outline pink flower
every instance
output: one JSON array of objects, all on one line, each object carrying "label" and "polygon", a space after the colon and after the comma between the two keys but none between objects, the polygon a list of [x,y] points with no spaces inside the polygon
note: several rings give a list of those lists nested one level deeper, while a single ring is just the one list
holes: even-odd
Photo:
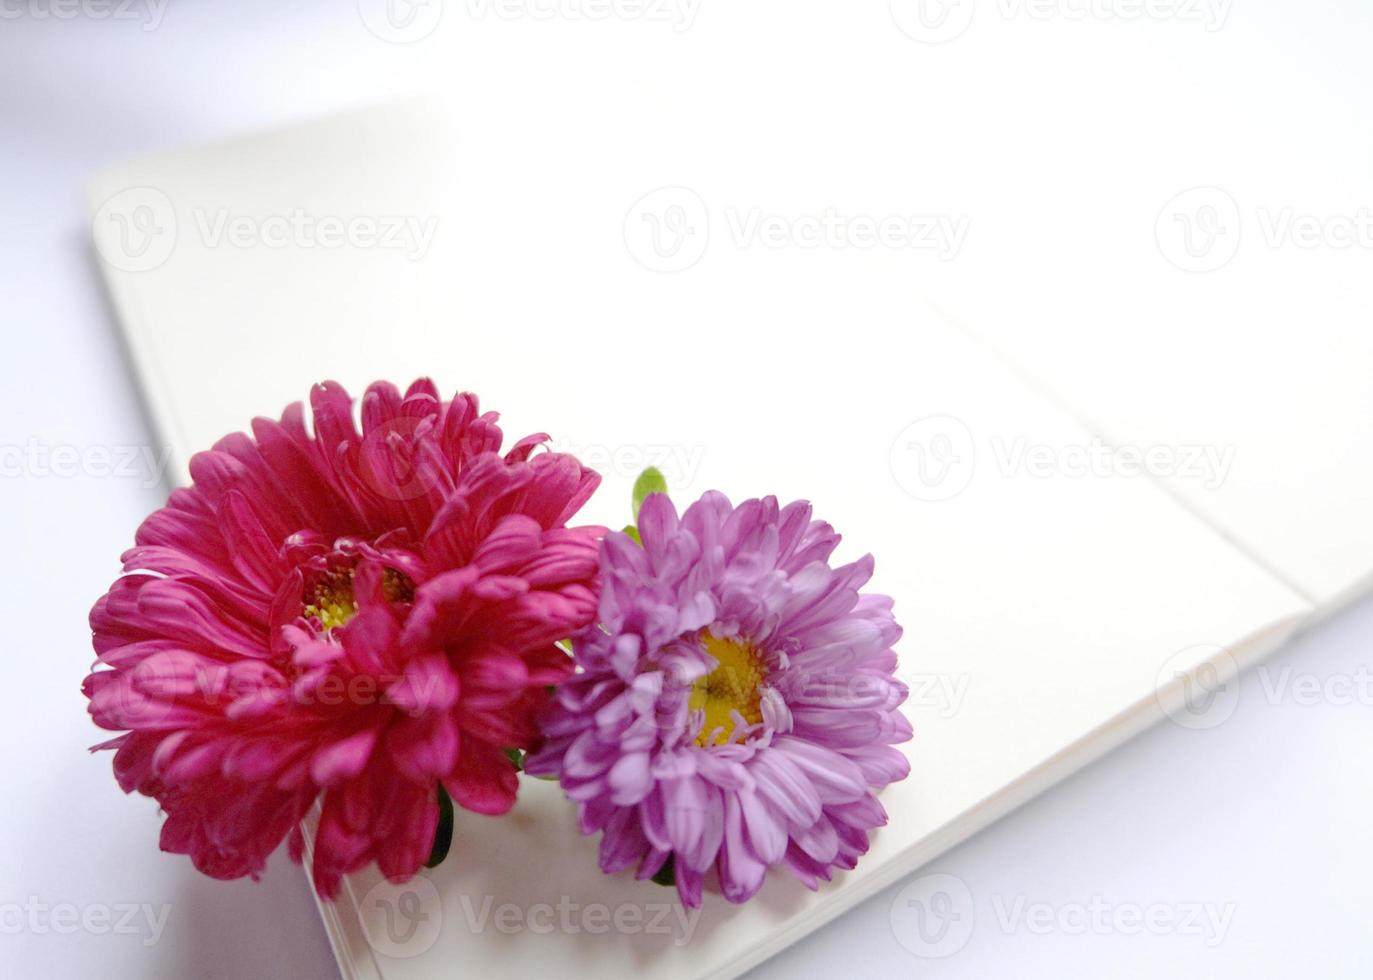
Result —
[{"label": "pink flower", "polygon": [[503,456],[496,414],[481,414],[472,394],[442,403],[432,383],[422,379],[402,395],[390,383],[373,384],[362,398],[359,434],[349,394],[332,382],[312,390],[313,435],[297,402],[278,421],[255,419],[252,436],[233,434],[191,460],[192,483],[141,525],[119,578],[90,613],[98,664],[83,686],[98,726],[127,733],[97,747],[117,749],[113,765],[121,787],[157,798],[167,815],[160,843],[217,879],[259,874],[271,852],[289,835],[293,858],[301,856],[300,822],[317,799],[322,803],[312,870],[319,894],[332,898],[343,875],[375,861],[387,878],[403,881],[423,865],[435,840],[440,782],[457,804],[483,814],[505,813],[515,800],[517,774],[504,749],[528,746],[537,734],[533,716],[573,665],[554,644],[590,623],[596,610],[597,527],[565,528],[600,479],[571,456],[533,452],[546,436],[525,437]]}]

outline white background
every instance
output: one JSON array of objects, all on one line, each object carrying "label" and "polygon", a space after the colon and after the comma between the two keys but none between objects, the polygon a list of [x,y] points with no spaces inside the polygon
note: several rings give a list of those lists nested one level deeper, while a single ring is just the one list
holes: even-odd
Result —
[{"label": "white background", "polygon": [[[1373,607],[1364,603],[1289,646],[1263,675],[1246,676],[1238,711],[1226,724],[1200,733],[1169,726],[1153,731],[940,860],[930,871],[957,876],[971,895],[968,942],[937,960],[913,956],[911,913],[899,888],[882,895],[760,968],[755,975],[934,976],[1367,976],[1366,936],[1369,915],[1371,710],[1367,698],[1264,696],[1297,672],[1335,683],[1368,670]],[[4,298],[0,446],[73,447],[78,453],[149,445],[149,434],[88,254],[80,191],[89,174],[128,156],[423,90],[485,32],[566,30],[573,42],[604,27],[629,47],[640,25],[503,20],[452,1],[433,36],[401,46],[369,34],[353,3],[178,3],[152,29],[146,6],[131,20],[44,16],[10,17],[23,3],[0,4],[0,296]],[[0,716],[6,796],[0,811],[0,967],[5,976],[330,977],[336,972],[301,872],[279,858],[262,884],[210,882],[155,846],[159,822],[152,801],[122,797],[109,773],[109,757],[84,753],[101,736],[87,720],[79,685],[91,659],[85,613],[110,580],[137,523],[166,493],[144,464],[131,475],[57,475],[28,463],[0,479],[5,567],[1,596],[10,696]],[[1082,86],[1080,131],[1098,126],[1112,87],[1147,87],[1147,78],[1111,78],[1103,31],[1162,31],[1179,25],[1025,22],[1012,47],[989,52],[973,34],[933,47],[900,36],[886,4],[741,4],[737,73],[703,58],[687,76],[663,80],[663,114],[731,99],[747,81],[760,109],[801,120],[822,76],[841,82],[868,57],[942,58],[931,89],[844,92],[889,106],[892,127],[921,126],[922,112],[1004,119],[1004,108],[1041,69]],[[1193,48],[1159,48],[1159,79],[1188,75],[1253,116],[1273,113],[1273,131],[1319,142],[1340,169],[1366,170],[1370,154],[1359,52],[1369,39],[1367,14],[1317,2],[1300,7],[1236,0],[1210,62]],[[1231,916],[1221,938],[1179,929],[1078,933],[1071,909],[1098,901],[1116,909],[1186,916],[1194,906]],[[60,928],[35,905],[81,907],[168,906],[162,934]],[[798,46],[797,19],[849,18],[893,34],[870,52]],[[1077,110],[1062,87],[1050,103],[1020,105],[1021,126],[1063,128]],[[982,144],[930,148],[931,153],[1002,159],[1012,175],[1017,161],[990,133]],[[565,80],[533,58],[509,67],[522,86],[542,82],[553,97]],[[814,141],[847,112],[840,98],[813,104]],[[717,29],[735,13],[704,1],[692,30]],[[1003,923],[1017,908],[1051,910],[1047,929]],[[643,84],[644,63],[626,50],[625,86]],[[472,96],[499,102],[503,78]],[[1225,140],[1226,116],[1211,131],[1192,138]],[[601,62],[614,47],[597,41],[588,47]],[[1065,202],[1065,220],[1092,201]],[[862,176],[833,173],[828,189]],[[689,46],[671,68],[692,65]],[[646,188],[626,188],[626,205]]]}]

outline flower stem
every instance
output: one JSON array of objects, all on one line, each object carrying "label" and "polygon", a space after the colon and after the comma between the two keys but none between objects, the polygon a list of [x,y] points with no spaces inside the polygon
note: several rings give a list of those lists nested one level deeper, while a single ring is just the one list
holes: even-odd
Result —
[{"label": "flower stem", "polygon": [[438,787],[438,797],[439,817],[430,856],[425,864],[425,868],[433,868],[439,865],[446,857],[451,847],[454,824],[454,811],[452,801],[441,782]]}]

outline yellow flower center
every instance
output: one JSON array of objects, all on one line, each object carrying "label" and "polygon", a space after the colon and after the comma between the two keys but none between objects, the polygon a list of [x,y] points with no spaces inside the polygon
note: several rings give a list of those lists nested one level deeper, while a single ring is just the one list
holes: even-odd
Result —
[{"label": "yellow flower center", "polygon": [[765,667],[759,655],[745,642],[731,638],[721,638],[706,634],[701,637],[706,650],[717,662],[717,666],[707,675],[694,682],[688,703],[690,710],[704,710],[705,722],[695,741],[702,746],[726,744],[735,732],[734,712],[738,713],[749,726],[762,722],[760,687],[766,675]]},{"label": "yellow flower center", "polygon": [[[302,615],[313,619],[325,630],[335,629],[347,623],[358,611],[353,586],[354,571],[351,567],[328,572],[318,578],[312,588],[307,588]],[[382,587],[383,595],[388,602],[412,602],[414,597],[414,584],[405,574],[387,567],[383,572]]]}]

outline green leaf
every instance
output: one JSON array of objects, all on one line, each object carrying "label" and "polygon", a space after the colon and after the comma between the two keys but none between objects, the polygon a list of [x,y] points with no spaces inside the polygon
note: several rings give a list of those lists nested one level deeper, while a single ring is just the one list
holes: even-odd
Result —
[{"label": "green leaf", "polygon": [[522,771],[525,752],[518,748],[505,748],[504,752],[506,756],[512,763],[517,771]]},{"label": "green leaf", "polygon": [[642,545],[642,541],[637,527],[631,524],[626,526],[622,531],[631,538],[637,544]]},{"label": "green leaf", "polygon": [[438,794],[439,818],[430,855],[425,864],[426,869],[437,867],[446,857],[451,847],[454,824],[454,811],[452,801],[443,785],[439,783]]},{"label": "green leaf", "polygon": [[675,855],[669,854],[665,862],[659,870],[652,876],[651,880],[655,883],[663,886],[670,887],[675,885]]},{"label": "green leaf", "polygon": [[666,494],[668,489],[666,481],[661,472],[656,467],[648,467],[638,477],[633,488],[632,501],[634,520],[638,521],[639,513],[645,498],[654,493],[661,493]]}]

